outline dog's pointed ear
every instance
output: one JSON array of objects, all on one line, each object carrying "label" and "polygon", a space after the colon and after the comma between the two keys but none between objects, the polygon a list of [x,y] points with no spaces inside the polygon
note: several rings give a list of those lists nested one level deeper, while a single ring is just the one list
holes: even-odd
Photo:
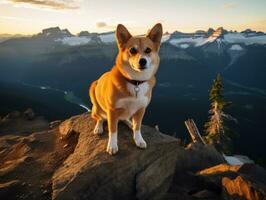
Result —
[{"label": "dog's pointed ear", "polygon": [[116,38],[118,46],[120,49],[124,49],[125,47],[125,45],[132,36],[124,25],[120,24],[118,24],[116,31]]},{"label": "dog's pointed ear", "polygon": [[150,38],[154,43],[157,50],[159,50],[162,36],[163,32],[162,25],[161,23],[157,23],[147,34],[146,37]]}]

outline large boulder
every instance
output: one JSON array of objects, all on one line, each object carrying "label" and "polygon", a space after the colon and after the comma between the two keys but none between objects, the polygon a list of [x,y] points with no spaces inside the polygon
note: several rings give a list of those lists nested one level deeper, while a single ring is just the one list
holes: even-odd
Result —
[{"label": "large boulder", "polygon": [[84,115],[75,116],[67,120],[60,125],[60,129],[64,137],[70,134],[79,134],[78,142],[74,151],[65,161],[61,167],[55,172],[52,178],[53,199],[137,199],[158,199],[167,191],[171,183],[175,170],[178,149],[181,148],[178,144],[178,140],[172,137],[162,134],[155,129],[146,126],[142,126],[142,130],[143,136],[146,141],[148,146],[145,150],[137,148],[134,143],[132,137],[132,131],[125,125],[121,123],[119,126],[118,137],[118,141],[119,151],[117,155],[111,156],[105,151],[108,138],[106,128],[104,135],[98,136],[93,134],[93,129],[95,125],[95,121],[91,118],[90,114],[82,114]]},{"label": "large boulder", "polygon": [[178,151],[177,160],[177,164],[176,168],[177,172],[190,171],[196,172],[197,171],[224,163],[226,163],[226,162],[222,154],[217,151],[212,145],[204,145],[200,143],[191,143],[185,148],[180,148]]}]

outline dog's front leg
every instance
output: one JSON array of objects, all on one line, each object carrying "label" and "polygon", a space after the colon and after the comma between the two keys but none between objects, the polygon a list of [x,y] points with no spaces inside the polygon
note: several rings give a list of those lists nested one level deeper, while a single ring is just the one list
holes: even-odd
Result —
[{"label": "dog's front leg", "polygon": [[112,110],[111,110],[107,112],[108,128],[108,133],[109,137],[108,142],[107,149],[106,151],[111,155],[113,155],[117,153],[118,152],[117,137],[117,133],[118,117],[118,113]]},{"label": "dog's front leg", "polygon": [[145,141],[142,136],[141,131],[142,120],[145,113],[145,108],[142,108],[140,109],[134,114],[132,118],[133,124],[133,138],[135,142],[136,146],[140,147],[141,148],[146,148],[147,146],[146,142]]}]

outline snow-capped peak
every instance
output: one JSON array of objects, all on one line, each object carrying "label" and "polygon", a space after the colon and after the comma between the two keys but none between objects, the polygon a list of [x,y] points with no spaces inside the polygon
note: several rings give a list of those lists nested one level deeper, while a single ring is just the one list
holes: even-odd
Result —
[{"label": "snow-capped peak", "polygon": [[221,38],[223,38],[223,36],[227,31],[222,28],[224,27],[220,27],[218,28],[210,35],[206,41],[207,42],[213,42],[218,39]]},{"label": "snow-capped peak", "polygon": [[[263,45],[266,44],[266,34],[262,32],[258,32],[248,29],[240,33],[235,31],[228,31],[224,29],[221,26],[214,31],[213,29],[209,29],[204,35],[204,32],[186,33],[177,32],[177,31],[172,33],[169,40],[166,41],[177,47],[182,49],[190,47],[200,47],[207,44],[213,43],[217,43],[219,49],[223,46],[227,44],[237,44],[246,45],[259,44]],[[233,46],[232,50],[236,50],[236,49],[240,50],[239,46]]]}]

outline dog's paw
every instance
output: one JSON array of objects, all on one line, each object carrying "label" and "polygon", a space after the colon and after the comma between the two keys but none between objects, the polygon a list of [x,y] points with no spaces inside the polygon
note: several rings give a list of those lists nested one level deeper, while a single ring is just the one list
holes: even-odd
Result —
[{"label": "dog's paw", "polygon": [[97,122],[94,129],[93,133],[96,135],[99,135],[103,133],[103,123],[101,122]]},{"label": "dog's paw", "polygon": [[141,131],[136,131],[134,134],[134,139],[136,146],[143,149],[147,148],[147,145],[140,132]]},{"label": "dog's paw", "polygon": [[106,151],[111,155],[113,155],[117,153],[118,151],[118,145],[116,144],[109,144],[108,142],[107,150]]},{"label": "dog's paw", "polygon": [[109,138],[107,147],[106,151],[111,155],[113,155],[117,153],[118,152],[118,148],[116,136]]},{"label": "dog's paw", "polygon": [[99,135],[103,133],[103,127],[101,126],[95,126],[93,133],[96,135]]}]

